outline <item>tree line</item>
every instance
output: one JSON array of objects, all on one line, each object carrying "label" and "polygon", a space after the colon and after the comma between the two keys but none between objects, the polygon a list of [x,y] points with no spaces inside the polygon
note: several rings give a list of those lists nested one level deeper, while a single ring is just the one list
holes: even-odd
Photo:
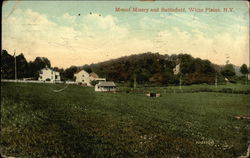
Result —
[{"label": "tree line", "polygon": [[[188,54],[183,54],[163,55],[156,53],[146,52],[148,53],[127,56],[95,64],[88,65],[93,71],[110,80],[118,82],[130,82],[132,85],[134,80],[140,84],[154,83],[155,84],[179,84],[180,76],[182,79],[182,83],[187,85],[190,84],[199,84],[201,83],[214,84],[216,79],[220,83],[225,82],[225,77],[231,82],[236,82],[236,73],[233,64],[227,64],[224,66],[217,65],[212,63],[208,60],[204,60],[199,58],[195,58]],[[174,75],[173,69],[180,63],[180,72],[176,75]],[[244,74],[248,73],[247,65],[243,64],[244,70],[246,70],[241,72]]]},{"label": "tree line", "polygon": [[16,60],[14,56],[15,55],[10,55],[6,50],[2,50],[1,53],[1,78],[6,79],[15,79],[15,61],[16,63],[17,78],[19,79],[24,78],[38,78],[38,72],[43,68],[47,66],[47,67],[51,67],[51,64],[49,60],[45,57],[36,57],[34,61],[27,62],[27,61],[23,54],[22,53],[16,56]]},{"label": "tree line", "polygon": [[[28,78],[37,79],[39,75],[39,71],[43,68],[48,67],[56,71],[60,72],[62,81],[70,80],[74,80],[74,73],[82,69],[88,72],[95,72],[100,76],[112,81],[119,82],[124,82],[132,84],[135,81],[140,84],[178,84],[181,76],[183,84],[197,84],[201,83],[214,84],[216,78],[218,82],[225,82],[225,77],[231,82],[235,82],[236,76],[235,70],[233,64],[227,64],[224,66],[220,66],[212,63],[208,60],[204,60],[199,58],[195,58],[188,54],[183,54],[163,55],[156,53],[147,52],[147,53],[126,56],[94,64],[79,66],[74,66],[64,69],[56,67],[51,67],[51,63],[47,57],[36,57],[34,61],[27,61],[23,54],[16,56],[17,74],[17,79]],[[7,50],[1,50],[1,79],[15,79],[15,56],[8,54]],[[244,63],[240,69],[241,73],[247,75],[250,71]],[[180,72],[176,75],[174,75],[173,69],[180,63]]]}]

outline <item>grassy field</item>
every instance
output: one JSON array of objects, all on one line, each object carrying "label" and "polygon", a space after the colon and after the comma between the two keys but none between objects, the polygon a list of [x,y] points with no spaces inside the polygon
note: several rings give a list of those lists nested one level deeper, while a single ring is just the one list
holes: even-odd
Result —
[{"label": "grassy field", "polygon": [[[158,91],[162,92],[162,97],[156,98],[148,98],[142,93],[96,93],[93,88],[71,85],[62,92],[56,93],[52,91],[66,86],[62,84],[1,83],[1,154],[22,157],[183,157],[195,157],[199,158],[206,157],[236,157],[245,154],[249,140],[249,120],[238,120],[233,117],[237,115],[249,115],[249,94],[222,93],[210,92],[174,93],[164,93],[164,88],[148,88],[143,90],[148,91]],[[245,91],[250,90],[245,86],[239,89]],[[194,90],[196,86],[191,86]],[[191,87],[182,87],[186,89]]]},{"label": "grassy field", "polygon": [[133,90],[133,88],[131,88],[129,87],[124,84],[119,84],[119,90],[124,91],[132,91],[141,93],[142,91],[143,93],[150,92],[167,93],[181,93],[186,92],[190,93],[195,92],[216,92],[240,94],[250,94],[250,85],[227,83],[229,84],[219,85],[216,88],[215,85],[201,84],[185,86],[182,86],[180,90],[180,86],[168,86],[148,87],[140,85],[139,84],[136,90]]}]

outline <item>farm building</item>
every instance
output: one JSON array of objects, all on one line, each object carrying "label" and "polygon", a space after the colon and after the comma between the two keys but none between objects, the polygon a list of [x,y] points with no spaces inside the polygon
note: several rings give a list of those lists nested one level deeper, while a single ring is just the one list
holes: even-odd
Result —
[{"label": "farm building", "polygon": [[89,74],[85,71],[83,70],[82,70],[78,71],[78,72],[74,74],[75,78],[75,82],[79,84],[84,84],[82,85],[90,86],[91,85],[90,82]]},{"label": "farm building", "polygon": [[89,74],[91,82],[92,81],[95,80],[93,81],[98,81],[98,84],[100,82],[104,82],[107,80],[104,78],[99,78],[99,76],[95,73],[93,72]]},{"label": "farm building", "polygon": [[114,82],[99,82],[99,83],[95,85],[95,91],[100,92],[112,92],[116,91],[116,86]]},{"label": "farm building", "polygon": [[40,70],[40,71],[38,80],[41,81],[53,82],[60,81],[60,73],[53,70],[47,67]]},{"label": "farm building", "polygon": [[91,77],[95,78],[99,78],[99,77],[96,73],[92,72],[88,75]]},{"label": "farm building", "polygon": [[106,81],[106,79],[104,78],[99,78],[97,74],[93,73],[90,73],[90,74],[87,72],[83,70],[82,70],[78,71],[78,72],[74,74],[75,78],[75,82],[78,84],[86,85],[87,86],[91,86],[91,81],[98,81],[98,82],[102,81]]}]

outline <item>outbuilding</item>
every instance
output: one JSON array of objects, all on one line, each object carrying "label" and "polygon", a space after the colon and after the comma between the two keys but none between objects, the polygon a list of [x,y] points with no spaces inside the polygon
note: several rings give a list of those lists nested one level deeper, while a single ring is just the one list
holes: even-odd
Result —
[{"label": "outbuilding", "polygon": [[99,82],[99,83],[95,85],[95,91],[100,92],[115,92],[116,90],[116,86],[114,82]]}]

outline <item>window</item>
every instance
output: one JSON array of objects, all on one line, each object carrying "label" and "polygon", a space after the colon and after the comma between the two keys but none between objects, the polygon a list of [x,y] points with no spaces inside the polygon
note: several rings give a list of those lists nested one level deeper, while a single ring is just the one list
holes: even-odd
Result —
[{"label": "window", "polygon": [[81,76],[84,77],[84,75]]}]

